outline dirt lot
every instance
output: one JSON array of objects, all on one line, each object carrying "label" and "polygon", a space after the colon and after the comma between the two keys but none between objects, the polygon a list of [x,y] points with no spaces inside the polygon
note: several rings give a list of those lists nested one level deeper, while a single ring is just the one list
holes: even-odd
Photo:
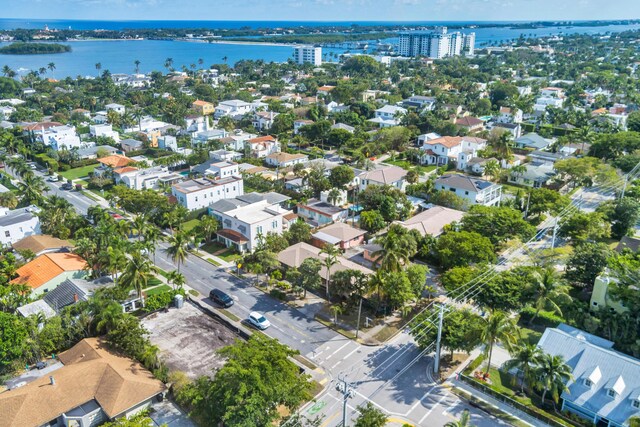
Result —
[{"label": "dirt lot", "polygon": [[224,360],[216,354],[216,350],[233,343],[236,335],[224,326],[202,312],[186,301],[182,309],[171,308],[168,313],[160,312],[152,314],[141,321],[150,334],[151,343],[159,347],[163,359],[171,371],[176,370],[185,372],[189,377],[194,378],[204,375],[211,375],[214,368],[218,368],[224,364]]}]

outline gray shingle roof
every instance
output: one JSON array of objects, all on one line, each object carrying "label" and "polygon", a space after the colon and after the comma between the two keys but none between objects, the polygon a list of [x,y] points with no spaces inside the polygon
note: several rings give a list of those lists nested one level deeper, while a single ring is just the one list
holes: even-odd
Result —
[{"label": "gray shingle roof", "polygon": [[76,295],[78,301],[85,301],[92,294],[94,290],[100,287],[111,283],[110,278],[104,278],[101,280],[93,281],[88,281],[80,279],[67,279],[61,283],[55,288],[45,294],[43,300],[51,307],[58,312],[63,308],[74,303],[76,300]]},{"label": "gray shingle roof", "polygon": [[445,185],[453,188],[462,189],[468,191],[478,192],[490,187],[495,184],[488,181],[464,175],[456,174],[447,174],[449,175],[444,175],[436,179],[436,185]]},{"label": "gray shingle roof", "polygon": [[34,208],[28,207],[10,211],[5,215],[0,216],[0,227],[4,227],[29,221],[35,217],[31,210]]},{"label": "gray shingle roof", "polygon": [[[567,383],[569,391],[562,394],[562,398],[567,402],[621,425],[625,423],[630,417],[640,415],[640,408],[633,408],[633,401],[640,398],[640,361],[631,357],[613,350],[611,342],[566,325],[561,325],[557,328],[547,328],[537,345],[547,353],[562,356],[566,362],[572,369],[574,379]],[[596,380],[590,388],[584,383],[587,378]],[[608,395],[610,389],[616,390],[617,394],[615,398]]]}]

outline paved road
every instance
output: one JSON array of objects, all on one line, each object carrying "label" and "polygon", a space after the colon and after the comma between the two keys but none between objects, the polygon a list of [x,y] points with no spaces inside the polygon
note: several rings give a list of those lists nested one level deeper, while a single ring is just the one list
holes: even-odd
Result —
[{"label": "paved road", "polygon": [[[272,326],[264,332],[304,354],[312,353],[320,346],[331,340],[348,340],[335,332],[316,321],[305,316],[302,312],[268,296],[248,283],[234,276],[194,255],[190,255],[180,270],[185,276],[188,285],[204,295],[208,295],[210,290],[215,287],[228,293],[234,300],[234,305],[227,310],[243,319],[247,318],[250,312],[257,311],[264,313]],[[160,243],[155,258],[155,264],[166,271],[178,268],[164,252],[168,244]]]}]

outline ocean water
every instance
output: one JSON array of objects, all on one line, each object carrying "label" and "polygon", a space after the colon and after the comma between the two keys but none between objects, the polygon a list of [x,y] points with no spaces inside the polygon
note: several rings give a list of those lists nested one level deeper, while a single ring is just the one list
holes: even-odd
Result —
[{"label": "ocean water", "polygon": [[[284,62],[291,57],[292,48],[288,46],[246,45],[216,43],[212,44],[195,42],[142,40],[144,41],[79,41],[69,42],[73,52],[47,55],[0,55],[0,67],[7,65],[22,75],[53,62],[56,68],[53,72],[47,72],[47,76],[57,78],[94,75],[98,73],[94,64],[101,63],[102,69],[115,73],[133,73],[135,60],[140,60],[140,72],[163,71],[166,58],[173,58],[173,68],[180,69],[183,65],[198,64],[199,58],[203,59],[205,66],[222,63],[224,57],[230,65],[242,59],[263,60],[267,62]],[[30,20],[0,19],[0,29],[23,28],[42,28],[47,24],[49,28],[104,29],[143,28],[240,28],[244,27],[271,28],[311,25],[351,25],[347,22],[260,21],[112,21]],[[640,29],[640,24],[627,25],[605,25],[589,27],[575,27],[562,26],[533,29],[514,29],[502,27],[463,29],[462,32],[476,32],[476,47],[517,39],[521,34],[525,36],[545,36],[578,33],[601,34]],[[433,25],[469,25],[473,23],[449,22],[414,22],[406,25],[428,24]],[[323,49],[323,53],[345,53],[344,49]],[[380,22],[358,22],[362,25],[385,24]],[[395,34],[390,31],[388,42],[395,41]]]}]

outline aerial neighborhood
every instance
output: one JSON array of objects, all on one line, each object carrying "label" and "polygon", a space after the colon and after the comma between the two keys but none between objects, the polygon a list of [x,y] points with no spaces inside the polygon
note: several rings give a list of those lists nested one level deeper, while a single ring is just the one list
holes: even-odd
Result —
[{"label": "aerial neighborhood", "polygon": [[[166,58],[165,68],[144,73],[137,59],[126,74],[96,62],[94,76],[65,77],[50,66],[22,74],[5,65],[0,86],[0,427],[21,426],[362,426],[639,426],[640,422],[640,63],[639,32],[535,37],[527,34],[499,45],[476,45],[476,33],[451,29],[398,28],[395,52],[357,53],[368,40],[364,32],[298,34],[293,27],[283,36],[294,40],[287,63],[193,57],[191,67]],[[59,41],[60,33],[48,29],[26,32],[33,40]],[[194,32],[180,38],[214,43],[218,35]],[[323,53],[350,42],[345,54]],[[7,42],[23,34],[1,30]]]}]

